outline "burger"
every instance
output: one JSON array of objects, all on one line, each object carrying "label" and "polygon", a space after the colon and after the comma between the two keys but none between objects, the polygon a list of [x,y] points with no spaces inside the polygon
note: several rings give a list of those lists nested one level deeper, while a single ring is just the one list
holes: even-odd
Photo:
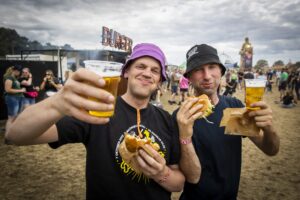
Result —
[{"label": "burger", "polygon": [[203,114],[198,118],[204,118],[207,122],[211,123],[213,123],[209,121],[205,118],[207,117],[211,114],[213,113],[214,106],[211,102],[209,98],[206,94],[201,94],[203,95],[198,96],[199,100],[195,103],[192,105],[195,106],[201,104],[202,106],[198,111],[198,112],[202,112]]},{"label": "burger", "polygon": [[120,154],[122,158],[135,172],[140,173],[141,170],[140,170],[136,161],[134,158],[138,154],[138,150],[141,149],[145,150],[151,157],[153,157],[153,153],[146,148],[145,145],[147,144],[151,146],[154,150],[158,151],[160,148],[158,144],[153,142],[152,141],[150,138],[140,138],[139,136],[131,135],[128,133],[124,133],[125,136],[118,149]]}]

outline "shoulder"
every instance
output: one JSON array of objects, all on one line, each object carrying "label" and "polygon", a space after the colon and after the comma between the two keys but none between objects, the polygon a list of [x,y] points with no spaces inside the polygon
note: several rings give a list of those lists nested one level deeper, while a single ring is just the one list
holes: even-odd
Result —
[{"label": "shoulder", "polygon": [[230,97],[221,95],[220,97],[219,95],[220,102],[226,105],[226,107],[232,107],[230,108],[240,107],[244,107],[244,104],[238,99],[234,97]]},{"label": "shoulder", "polygon": [[153,105],[149,103],[149,108],[151,111],[152,112],[156,115],[161,115],[162,117],[169,118],[171,117],[170,113],[163,109],[159,107]]},{"label": "shoulder", "polygon": [[3,77],[4,81],[9,80],[13,81],[14,80],[12,76],[5,76]]}]

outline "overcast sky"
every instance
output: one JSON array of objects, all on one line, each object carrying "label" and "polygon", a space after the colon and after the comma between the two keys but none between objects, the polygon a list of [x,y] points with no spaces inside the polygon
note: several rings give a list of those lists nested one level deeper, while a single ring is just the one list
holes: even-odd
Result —
[{"label": "overcast sky", "polygon": [[134,44],[145,42],[155,43],[162,48],[166,55],[168,63],[178,65],[185,61],[185,54],[189,48],[196,44],[206,43],[217,48],[223,62],[227,59],[238,63],[240,49],[245,37],[249,37],[254,49],[254,63],[260,59],[266,59],[271,66],[276,60],[283,60],[286,64],[289,60],[293,62],[300,61],[300,0],[192,0],[123,0],[20,0],[0,0],[0,26],[15,29],[19,34],[32,40],[36,40],[44,44],[48,42],[57,45],[69,44],[76,49],[103,49],[101,42],[102,26],[105,26],[131,38]]}]

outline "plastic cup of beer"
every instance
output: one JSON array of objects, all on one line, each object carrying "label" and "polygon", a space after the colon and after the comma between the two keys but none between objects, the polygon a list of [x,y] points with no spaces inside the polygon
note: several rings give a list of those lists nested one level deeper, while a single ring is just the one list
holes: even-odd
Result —
[{"label": "plastic cup of beer", "polygon": [[263,98],[264,93],[266,84],[266,80],[260,79],[245,79],[245,98],[246,108],[249,110],[257,110],[261,108],[257,107],[251,107],[250,105],[253,103],[261,101]]},{"label": "plastic cup of beer", "polygon": [[[108,61],[92,60],[86,60],[85,62],[84,60],[85,68],[101,76],[105,81],[105,86],[102,88],[112,94],[115,98],[116,100],[118,89],[118,85],[120,81],[121,69],[123,64],[121,63]],[[110,111],[96,111],[90,110],[88,114],[99,117],[112,117],[114,114],[114,110]],[[95,101],[100,101],[97,99],[92,97],[88,97],[88,99]]]}]

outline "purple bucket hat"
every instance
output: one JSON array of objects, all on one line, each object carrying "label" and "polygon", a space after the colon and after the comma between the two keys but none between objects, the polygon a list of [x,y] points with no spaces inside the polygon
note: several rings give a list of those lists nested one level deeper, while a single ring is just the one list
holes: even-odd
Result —
[{"label": "purple bucket hat", "polygon": [[132,61],[141,57],[147,56],[151,57],[155,59],[159,62],[161,66],[161,70],[162,82],[166,80],[166,69],[165,65],[166,61],[165,56],[161,49],[157,46],[153,44],[149,43],[140,43],[142,44],[137,44],[133,49],[132,53],[129,58],[123,66],[122,69],[122,76],[124,76],[125,71],[131,61]]}]

